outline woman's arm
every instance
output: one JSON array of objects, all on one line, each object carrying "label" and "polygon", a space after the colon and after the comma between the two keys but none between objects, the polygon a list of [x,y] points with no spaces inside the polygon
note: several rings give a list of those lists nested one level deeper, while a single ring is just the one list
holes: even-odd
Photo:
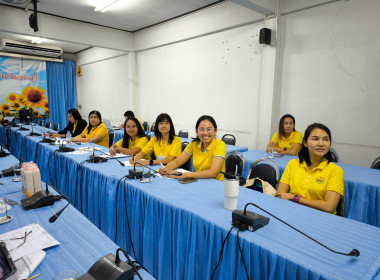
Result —
[{"label": "woman's arm", "polygon": [[301,146],[302,145],[298,143],[294,143],[292,147],[293,148],[287,148],[286,150],[283,148],[279,148],[283,150],[278,152],[285,155],[293,155],[293,156],[297,155],[299,150],[300,150]]},{"label": "woman's arm", "polygon": [[176,178],[200,178],[198,179],[207,178],[216,178],[220,171],[223,165],[223,163],[225,159],[223,157],[215,156],[213,159],[212,164],[210,169],[196,172],[190,172],[182,173],[182,176],[176,176],[170,175],[167,177]]},{"label": "woman's arm", "polygon": [[[341,195],[333,191],[326,191],[325,195],[324,200],[312,200],[302,197],[301,196],[298,202],[298,203],[310,207],[330,213],[334,213],[341,197]],[[294,196],[292,193],[289,193],[289,185],[283,184],[285,183],[280,183],[275,196],[285,200],[292,200]]]},{"label": "woman's arm", "polygon": [[271,141],[270,141],[267,146],[266,151],[269,152],[270,152],[270,149],[273,149],[273,151],[279,153],[285,150],[283,149],[285,148],[282,148],[278,147],[278,145]]},{"label": "woman's arm", "polygon": [[137,154],[142,150],[141,147],[137,146],[132,149],[125,148],[121,147],[117,147],[116,145],[113,145],[111,149],[110,147],[110,152],[113,147],[114,152],[117,153],[122,153],[128,155],[132,155],[132,156]]},{"label": "woman's arm", "polygon": [[161,167],[160,169],[160,173],[169,174],[170,172],[171,171],[178,167],[183,165],[183,164],[189,160],[190,160],[191,156],[187,153],[184,150],[180,155],[180,156],[169,162],[165,167]]},{"label": "woman's arm", "polygon": [[65,137],[66,135],[65,134],[51,133],[50,136],[51,137],[55,138],[58,137]]},{"label": "woman's arm", "polygon": [[133,165],[135,165],[136,162],[138,162],[142,165],[145,165],[149,163],[150,162],[146,160],[142,160],[142,158],[147,154],[145,153],[141,150],[141,151],[137,153],[134,157],[130,157],[129,162]]}]

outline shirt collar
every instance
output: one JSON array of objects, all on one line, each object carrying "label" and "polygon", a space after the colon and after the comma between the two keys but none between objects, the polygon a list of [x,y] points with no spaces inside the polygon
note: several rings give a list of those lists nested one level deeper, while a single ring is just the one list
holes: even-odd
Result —
[{"label": "shirt collar", "polygon": [[[312,169],[314,170],[318,169],[322,170],[327,166],[328,162],[329,161],[325,158],[314,168]],[[307,170],[309,170],[307,165],[306,161],[301,162],[303,163],[299,163],[299,166],[305,168]]]},{"label": "shirt collar", "polygon": [[[206,149],[207,150],[209,151],[209,149],[210,151],[213,145],[216,140],[215,136],[213,140],[211,143],[210,143]],[[199,141],[199,142],[197,146],[200,150],[201,149],[202,141]]]}]

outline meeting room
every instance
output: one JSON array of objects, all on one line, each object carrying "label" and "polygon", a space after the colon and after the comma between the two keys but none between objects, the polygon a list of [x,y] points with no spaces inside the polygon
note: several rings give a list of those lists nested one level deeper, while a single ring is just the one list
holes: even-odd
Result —
[{"label": "meeting room", "polygon": [[261,279],[379,279],[380,272],[380,119],[377,115],[380,102],[380,84],[377,78],[380,62],[380,2],[375,0],[202,0],[177,1],[93,0],[80,1],[16,0],[0,0],[0,247],[1,279]]}]

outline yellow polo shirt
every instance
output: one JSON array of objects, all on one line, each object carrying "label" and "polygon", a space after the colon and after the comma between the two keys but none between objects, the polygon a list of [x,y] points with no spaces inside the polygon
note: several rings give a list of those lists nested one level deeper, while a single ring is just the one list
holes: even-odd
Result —
[{"label": "yellow polo shirt", "polygon": [[296,131],[292,131],[289,137],[286,139],[283,137],[279,138],[279,132],[276,132],[273,137],[272,136],[271,142],[275,143],[278,147],[282,148],[286,146],[288,148],[292,148],[292,147],[294,143],[298,143],[302,145],[303,136],[301,132]]},{"label": "yellow polo shirt", "polygon": [[317,166],[311,170],[308,169],[306,162],[299,163],[299,159],[293,159],[288,163],[280,181],[285,184],[289,185],[291,193],[312,200],[324,200],[326,191],[333,191],[339,194],[343,197],[344,195],[344,176],[343,169],[331,162],[329,164],[326,158]]},{"label": "yellow polo shirt", "polygon": [[171,144],[168,143],[162,144],[162,138],[159,142],[156,137],[157,136],[153,136],[146,146],[142,149],[143,153],[150,155],[153,151],[157,159],[159,156],[163,156],[165,159],[171,156],[178,157],[181,153],[181,140],[178,136],[174,136],[174,138]]},{"label": "yellow polo shirt", "polygon": [[[214,139],[208,146],[206,150],[202,153],[202,141],[197,142],[195,141],[190,142],[185,149],[186,153],[193,157],[193,167],[195,172],[206,170],[208,170],[211,168],[214,157],[222,157],[224,160],[226,156],[226,146],[225,142],[219,139]],[[222,181],[224,180],[224,174],[219,173],[215,179]],[[225,171],[225,161],[222,166],[221,171]]]},{"label": "yellow polo shirt", "polygon": [[[147,137],[137,137],[133,143],[131,139],[129,139],[129,148],[127,149],[134,149],[135,147],[139,147],[142,149],[146,146],[149,140]],[[123,138],[122,138],[115,144],[117,148],[118,147],[122,147],[123,145]],[[149,157],[151,156],[147,154],[142,158],[149,160],[152,159]]]},{"label": "yellow polo shirt", "polygon": [[104,123],[101,123],[101,124],[97,126],[92,128],[88,134],[88,131],[87,133],[89,124],[86,127],[83,131],[81,135],[82,136],[86,138],[93,138],[97,135],[99,135],[103,137],[101,141],[95,144],[97,144],[108,148],[109,146],[109,134],[107,129]]}]

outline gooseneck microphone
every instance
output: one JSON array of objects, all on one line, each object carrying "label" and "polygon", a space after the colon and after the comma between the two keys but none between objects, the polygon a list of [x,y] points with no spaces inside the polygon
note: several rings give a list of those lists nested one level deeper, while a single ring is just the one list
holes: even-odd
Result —
[{"label": "gooseneck microphone", "polygon": [[272,214],[255,204],[253,203],[247,203],[244,208],[244,215],[246,215],[246,209],[248,205],[251,205],[259,209],[276,219],[293,229],[310,239],[323,247],[334,253],[343,255],[348,256],[353,256],[358,257],[360,254],[359,250],[355,249],[353,249],[348,253],[339,252],[332,249],[328,247],[322,243],[316,240],[310,236],[306,234],[298,229],[292,226],[286,222]]},{"label": "gooseneck microphone", "polygon": [[[31,126],[31,131],[29,135],[27,136],[41,136],[41,134],[33,132],[33,129],[36,125],[32,123]],[[42,131],[36,128],[34,129],[36,129],[40,131]]]},{"label": "gooseneck microphone", "polygon": [[[104,152],[100,150],[96,150],[99,152],[106,155],[111,158],[116,160],[121,166],[125,166],[126,165],[115,157],[108,153]],[[95,156],[94,154],[95,150],[94,148],[93,152],[93,156]]]},{"label": "gooseneck microphone", "polygon": [[48,193],[48,190],[47,185],[49,185],[61,195],[60,197],[65,199],[65,200],[69,202],[64,206],[64,207],[51,217],[50,216],[49,221],[50,223],[54,223],[66,208],[70,205],[71,201],[69,197],[68,197],[63,193],[55,187],[49,183],[46,183],[46,189]]}]

